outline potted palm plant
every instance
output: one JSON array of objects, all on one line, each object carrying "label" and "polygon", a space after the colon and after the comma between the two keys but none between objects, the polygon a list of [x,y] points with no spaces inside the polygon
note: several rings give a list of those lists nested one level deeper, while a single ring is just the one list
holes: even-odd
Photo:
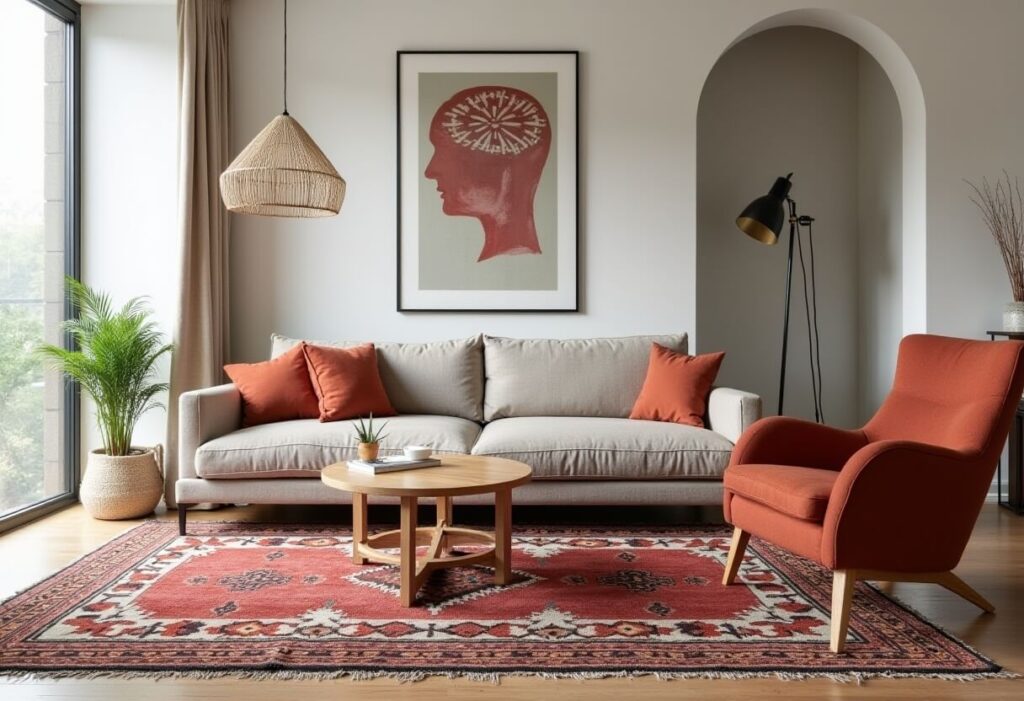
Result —
[{"label": "potted palm plant", "polygon": [[80,491],[80,500],[91,516],[107,520],[131,518],[151,513],[163,494],[162,447],[138,447],[132,445],[132,437],[141,414],[160,405],[156,398],[168,388],[167,382],[156,382],[157,361],[171,350],[151,318],[151,310],[142,298],[134,298],[116,310],[109,297],[72,278],[66,278],[69,300],[78,315],[62,325],[74,342],[74,350],[50,344],[41,345],[39,352],[48,363],[68,379],[76,381],[94,403],[102,447],[90,452]]}]

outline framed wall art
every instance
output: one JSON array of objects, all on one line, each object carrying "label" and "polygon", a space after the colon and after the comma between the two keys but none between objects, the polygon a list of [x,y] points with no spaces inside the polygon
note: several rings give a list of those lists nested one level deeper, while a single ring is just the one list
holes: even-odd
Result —
[{"label": "framed wall art", "polygon": [[399,51],[397,61],[398,143],[398,311],[578,311],[578,51],[482,52]]}]

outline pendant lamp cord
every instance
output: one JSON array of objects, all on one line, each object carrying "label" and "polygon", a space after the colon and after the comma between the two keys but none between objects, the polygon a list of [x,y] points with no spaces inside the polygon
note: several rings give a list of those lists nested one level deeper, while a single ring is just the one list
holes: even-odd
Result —
[{"label": "pendant lamp cord", "polygon": [[284,109],[283,114],[288,116],[287,95],[287,80],[288,74],[287,70],[288,54],[287,24],[288,10],[288,0],[284,0],[284,19],[283,24],[284,30],[283,37],[284,35],[283,49],[284,59],[283,64],[284,68],[283,85],[283,101]]}]

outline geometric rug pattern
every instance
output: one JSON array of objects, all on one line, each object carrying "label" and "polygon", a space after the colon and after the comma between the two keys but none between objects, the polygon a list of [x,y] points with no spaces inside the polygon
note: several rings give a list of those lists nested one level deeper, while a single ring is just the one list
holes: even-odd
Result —
[{"label": "geometric rug pattern", "polygon": [[435,675],[498,679],[504,675],[538,675],[582,678],[655,674],[663,677],[824,676],[845,679],[879,676],[932,676],[964,680],[1003,675],[999,666],[872,586],[857,584],[846,651],[838,656],[828,651],[831,575],[814,564],[755,539],[749,547],[735,586],[720,585],[731,532],[721,527],[645,528],[527,528],[514,531],[511,582],[496,586],[490,568],[474,567],[437,570],[422,588],[415,608],[400,606],[398,571],[390,566],[352,564],[350,530],[338,527],[193,522],[188,536],[178,537],[174,523],[144,523],[42,582],[0,604],[0,674],[50,676],[169,676],[394,677],[412,680]]}]

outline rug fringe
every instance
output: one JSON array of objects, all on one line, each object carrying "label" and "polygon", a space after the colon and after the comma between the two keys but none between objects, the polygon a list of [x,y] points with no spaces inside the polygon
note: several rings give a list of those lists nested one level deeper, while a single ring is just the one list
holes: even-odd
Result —
[{"label": "rug fringe", "polygon": [[530,677],[548,680],[574,680],[581,681],[616,678],[631,679],[651,677],[666,682],[700,679],[721,680],[776,679],[785,682],[824,679],[841,684],[862,684],[873,679],[929,679],[964,682],[1000,679],[1020,679],[1021,675],[1013,672],[945,673],[921,672],[839,672],[727,671],[721,670],[669,672],[657,671],[593,671],[549,672],[516,670],[492,672],[416,670],[403,671],[361,670],[304,671],[298,670],[169,670],[153,671],[131,670],[62,670],[56,671],[0,670],[0,675],[6,683],[29,683],[58,680],[131,680],[135,679],[166,680],[211,680],[227,678],[250,681],[297,680],[327,681],[345,679],[356,682],[383,679],[404,683],[419,682],[431,677],[499,685],[504,677]]}]

